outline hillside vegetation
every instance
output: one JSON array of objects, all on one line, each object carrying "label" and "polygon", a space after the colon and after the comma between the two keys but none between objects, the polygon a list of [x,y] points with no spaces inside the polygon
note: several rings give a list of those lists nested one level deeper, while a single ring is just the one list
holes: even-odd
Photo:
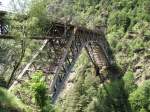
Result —
[{"label": "hillside vegetation", "polygon": [[[40,45],[40,43],[33,41],[29,41],[28,38],[36,34],[47,34],[45,31],[50,28],[46,25],[54,21],[60,21],[69,24],[86,27],[95,30],[99,30],[100,26],[104,32],[112,50],[115,60],[116,65],[122,77],[119,79],[112,80],[108,83],[101,84],[99,77],[96,76],[96,72],[84,49],[82,53],[78,59],[74,68],[76,75],[71,81],[73,85],[64,97],[60,99],[56,105],[52,105],[50,96],[47,93],[47,86],[45,82],[45,75],[40,71],[38,71],[32,75],[31,79],[18,86],[14,89],[13,93],[18,96],[27,107],[28,112],[99,112],[150,112],[150,1],[148,0],[32,0],[28,3],[24,1],[19,3],[22,4],[27,5],[28,9],[25,9],[19,5],[23,9],[16,15],[8,15],[12,18],[16,19],[10,22],[13,29],[11,33],[19,40],[15,43],[11,41],[9,42],[1,41],[0,44],[4,46],[0,50],[5,56],[10,50],[16,50],[16,53],[8,60],[2,57],[0,53],[0,64],[5,66],[7,73],[3,69],[2,76],[7,82],[13,67],[14,61],[19,62],[18,55],[21,62],[18,67],[16,73],[20,71],[23,66],[28,62],[33,53]],[[48,59],[42,57],[46,57],[46,53],[43,50],[41,61],[39,56],[36,63],[40,66],[44,66],[48,64]],[[24,49],[20,51],[19,39],[25,43],[21,44]],[[15,108],[10,104],[6,103],[6,109],[10,107]],[[24,31],[16,29],[22,27]],[[3,105],[0,98],[0,106]],[[23,12],[27,17],[22,16]],[[0,93],[0,97],[4,98]],[[116,75],[114,71],[114,75]]]}]

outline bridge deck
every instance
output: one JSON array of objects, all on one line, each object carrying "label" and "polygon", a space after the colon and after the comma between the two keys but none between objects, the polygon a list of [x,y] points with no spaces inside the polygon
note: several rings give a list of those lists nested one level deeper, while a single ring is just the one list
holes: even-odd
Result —
[{"label": "bridge deck", "polygon": [[[48,39],[52,37],[65,37],[61,34],[63,34],[67,33],[72,32],[72,31],[75,27],[78,31],[79,32],[86,34],[94,35],[96,36],[100,36],[104,33],[101,30],[97,31],[96,30],[88,29],[84,27],[77,26],[69,24],[60,23],[56,22],[54,22],[48,25],[52,27],[49,29],[47,29],[48,34],[47,34],[43,36],[34,35],[30,38],[33,39],[31,38],[36,39],[44,39],[42,40]],[[5,24],[4,20],[1,20],[0,23],[0,39],[15,39],[15,36],[9,34],[11,34],[11,29],[9,29],[9,25]]]}]

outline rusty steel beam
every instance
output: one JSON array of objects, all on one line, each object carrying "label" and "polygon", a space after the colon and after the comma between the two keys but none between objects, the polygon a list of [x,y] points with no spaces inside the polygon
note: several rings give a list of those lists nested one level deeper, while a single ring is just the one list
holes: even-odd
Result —
[{"label": "rusty steel beam", "polygon": [[[62,37],[58,37],[44,36],[32,36],[34,37],[30,37],[29,39],[42,40],[56,39],[62,39]],[[13,40],[18,39],[14,37],[16,36],[7,35],[3,34],[1,36],[0,34],[0,39],[9,39]]]},{"label": "rusty steel beam", "polygon": [[[72,32],[74,28],[77,28],[77,32],[82,32],[82,36],[83,34],[83,33],[87,35],[87,34],[91,34],[97,37],[100,36],[100,37],[104,36],[102,32],[100,30],[99,32],[94,30],[88,29],[83,27],[67,24],[67,25],[63,23],[52,22],[50,25],[50,28],[48,29],[46,29],[47,34],[45,35],[44,36],[46,40],[47,38],[47,37],[51,36],[52,37],[64,37],[66,32],[68,34]],[[9,29],[6,29],[8,30],[6,33],[6,31],[3,33],[3,31],[1,35],[0,33],[1,36],[0,37],[4,36],[4,34],[6,34],[8,35],[5,36],[7,40],[7,38],[10,32],[9,33]],[[6,24],[2,22],[2,24],[0,21],[1,27],[3,27],[7,26]],[[10,35],[8,39],[12,39],[10,37]],[[39,39],[37,38],[32,38],[35,39]],[[42,39],[41,37],[38,38]]]}]

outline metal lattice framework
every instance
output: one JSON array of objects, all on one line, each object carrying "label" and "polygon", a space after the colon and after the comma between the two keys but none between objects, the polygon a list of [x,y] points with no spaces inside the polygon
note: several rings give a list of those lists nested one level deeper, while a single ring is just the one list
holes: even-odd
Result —
[{"label": "metal lattice framework", "polygon": [[[77,59],[80,54],[82,49],[85,48],[90,58],[94,65],[98,67],[100,69],[104,66],[109,68],[112,64],[112,58],[109,54],[109,49],[110,51],[109,45],[107,41],[103,32],[101,31],[96,31],[90,30],[86,28],[74,26],[69,24],[70,25],[68,25],[61,23],[53,23],[51,29],[49,30],[47,35],[39,38],[38,37],[34,37],[31,39],[35,39],[46,40],[44,46],[42,47],[46,47],[49,48],[47,52],[48,52],[50,58],[53,60],[49,65],[47,74],[52,74],[53,77],[51,81],[47,81],[49,82],[50,93],[51,91],[53,101],[54,101],[58,98],[59,94],[63,88],[63,86],[71,71]],[[7,35],[7,25],[4,25],[1,18],[0,23],[0,38],[9,39],[7,38],[12,39],[12,37]],[[26,74],[27,69],[25,69],[25,71],[21,74],[20,78],[24,75]],[[16,80],[11,87],[15,86],[17,84],[17,80]],[[29,68],[30,66],[26,67]],[[50,54],[54,53],[53,54],[53,55]]]},{"label": "metal lattice framework", "polygon": [[4,19],[6,12],[4,11],[0,11],[0,34],[4,34],[8,33],[7,30],[7,25],[5,25],[5,17]]}]

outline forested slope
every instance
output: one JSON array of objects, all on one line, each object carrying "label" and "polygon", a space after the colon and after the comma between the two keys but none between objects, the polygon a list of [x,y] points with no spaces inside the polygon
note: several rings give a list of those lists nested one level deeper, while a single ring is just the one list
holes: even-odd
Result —
[{"label": "forested slope", "polygon": [[[28,19],[22,20],[27,17],[20,16],[19,14],[12,17],[18,19],[21,21],[14,21],[11,23],[15,30],[12,30],[12,34],[16,35],[16,38],[24,40],[26,49],[22,61],[21,66],[18,70],[28,62],[34,51],[37,46],[38,48],[40,44],[35,42],[30,42],[27,38],[35,34],[41,34],[48,33],[43,29],[47,29],[47,24],[53,21],[59,21],[70,24],[87,27],[95,30],[99,30],[100,26],[103,26],[103,30],[110,45],[114,55],[117,67],[121,74],[123,78],[113,80],[109,83],[101,84],[99,79],[96,75],[94,67],[90,61],[87,55],[84,50],[77,62],[74,68],[76,75],[70,82],[74,85],[67,92],[67,93],[55,106],[55,107],[51,105],[50,97],[46,94],[47,86],[45,82],[44,83],[45,78],[44,74],[39,71],[34,74],[30,81],[27,81],[14,89],[14,93],[26,104],[29,111],[55,112],[149,112],[150,110],[150,49],[150,0],[31,0],[30,4],[25,12],[26,15],[28,15]],[[5,56],[9,50],[5,48],[10,48],[10,43],[1,41],[0,45],[7,46],[0,49],[2,51],[8,51],[3,53]],[[45,67],[47,60],[42,58],[42,62],[39,58],[37,64]],[[25,26],[24,33],[16,31],[16,24],[18,27]],[[19,49],[21,46],[17,46],[13,43],[13,49]],[[8,72],[4,72],[8,77],[11,70],[8,66]],[[13,55],[17,57],[21,51]],[[3,63],[8,64],[6,58]],[[13,59],[10,59],[11,64],[14,63]],[[44,53],[41,54],[45,57]],[[6,82],[8,79],[6,76]],[[106,71],[102,71],[105,73]]]},{"label": "forested slope", "polygon": [[[79,63],[80,71],[77,75],[78,76],[74,83],[75,85],[64,99],[63,104],[61,111],[68,112],[72,111],[73,112],[131,112],[129,111],[136,112],[148,112],[150,104],[148,100],[150,97],[149,95],[150,89],[148,86],[150,82],[149,81],[150,73],[149,75],[150,67],[150,62],[149,58],[150,52],[149,50],[150,46],[150,12],[149,6],[150,2],[147,0],[112,0],[110,1],[104,0],[99,1],[101,2],[87,1],[85,2],[89,5],[84,5],[84,8],[80,12],[82,18],[84,14],[86,23],[85,24],[90,27],[102,25],[106,26],[106,37],[108,40],[114,53],[117,64],[120,67],[124,74],[123,78],[120,80],[115,80],[109,84],[107,84],[103,87],[97,82],[97,78],[93,76],[96,74],[92,72],[92,67],[88,67],[84,66],[83,69]],[[83,1],[79,1],[80,5],[82,6]],[[92,20],[87,20],[93,16]]]}]

